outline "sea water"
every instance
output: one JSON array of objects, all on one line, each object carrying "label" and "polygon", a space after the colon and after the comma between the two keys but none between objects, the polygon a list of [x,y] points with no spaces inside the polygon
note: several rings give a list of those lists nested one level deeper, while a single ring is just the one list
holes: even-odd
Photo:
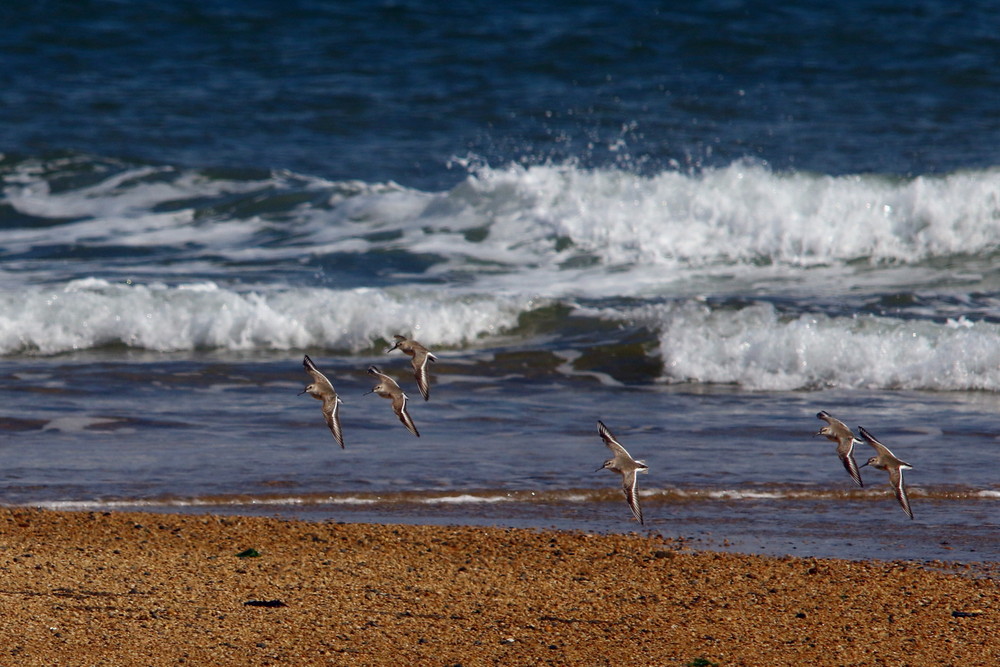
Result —
[{"label": "sea water", "polygon": [[[663,534],[702,546],[768,553],[975,561],[1000,559],[1000,100],[995,66],[1000,15],[992,3],[709,3],[674,9],[642,3],[245,3],[219,0],[195,3],[33,3],[13,9],[0,43],[5,82],[0,89],[0,501],[12,506],[265,513],[319,520],[486,524]],[[882,471],[864,467],[865,488],[854,487],[828,440],[816,437],[819,409],[867,429],[914,467],[905,474],[915,519],[904,516]],[[596,470],[608,454],[596,432],[599,418],[651,469],[638,479],[646,525],[631,523],[616,474]],[[304,353],[328,375],[341,396],[346,449],[337,447],[305,387]],[[420,399],[406,357],[385,353],[396,333],[411,335],[434,350],[430,402]],[[411,436],[372,389],[372,363],[399,380],[422,437]],[[857,444],[859,464],[875,451]]]}]

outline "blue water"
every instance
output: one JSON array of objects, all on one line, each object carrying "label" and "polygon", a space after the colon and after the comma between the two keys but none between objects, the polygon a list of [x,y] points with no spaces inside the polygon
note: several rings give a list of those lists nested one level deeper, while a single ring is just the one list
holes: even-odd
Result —
[{"label": "blue water", "polygon": [[[1000,398],[1000,190],[1000,9],[988,2],[699,3],[695,8],[656,7],[649,3],[199,2],[38,2],[6,8],[0,51],[0,503],[54,507],[274,513],[315,519],[481,523],[602,530],[649,530],[715,547],[775,553],[974,561],[1000,559],[1000,446],[995,427]],[[854,488],[827,441],[814,437],[821,408],[874,433],[908,463],[913,522],[895,504],[884,473],[865,467],[865,489]],[[639,483],[648,524],[632,524],[613,474],[593,471],[605,459],[595,421],[602,419],[651,470]],[[341,393],[346,449],[336,447],[304,385],[301,359],[308,352]],[[420,401],[404,356],[384,353],[395,333],[411,334],[437,352],[430,402]],[[414,439],[370,390],[372,362],[401,381],[422,437]]]},{"label": "blue water", "polygon": [[926,174],[997,165],[1000,124],[996,97],[999,10],[993,2],[844,2],[826,7],[807,2],[701,2],[692,8],[645,2],[499,3],[465,2],[191,2],[36,2],[7,7],[2,45],[4,64],[0,142],[6,152],[33,155],[67,150],[198,168],[286,169],[337,180],[393,181],[426,189],[448,188],[462,176],[447,168],[450,159],[472,153],[495,165],[573,161],[584,166],[616,166],[653,173],[671,167],[721,166],[748,157],[766,161],[774,167],[828,174]]}]

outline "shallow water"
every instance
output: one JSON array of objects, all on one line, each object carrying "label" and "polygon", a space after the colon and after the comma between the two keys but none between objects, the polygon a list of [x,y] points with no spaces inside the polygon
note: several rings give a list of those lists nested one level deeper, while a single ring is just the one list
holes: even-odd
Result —
[{"label": "shallow water", "polygon": [[[346,449],[337,448],[312,398],[296,395],[307,380],[295,358],[249,361],[216,358],[149,362],[37,360],[2,366],[21,388],[9,392],[8,413],[21,415],[5,439],[5,502],[67,509],[135,508],[161,511],[275,514],[318,520],[490,524],[604,531],[653,531],[712,548],[856,558],[994,560],[998,554],[996,511],[1000,490],[988,461],[995,453],[996,439],[977,428],[998,407],[992,394],[842,391],[761,393],[714,386],[611,387],[556,372],[520,374],[520,363],[498,366],[495,354],[479,351],[490,363],[474,366],[458,351],[441,353],[428,402],[410,400],[409,409],[423,435],[414,439],[392,415],[389,402],[364,393],[372,382],[359,369],[376,360],[398,372],[405,368],[401,358],[352,357],[339,364],[317,359],[341,392]],[[915,521],[907,519],[892,496],[884,473],[865,467],[866,488],[857,490],[837,460],[833,444],[813,435],[821,424],[814,412],[833,405],[871,425],[874,433],[915,467],[906,475]],[[631,452],[651,466],[639,483],[647,525],[632,523],[615,474],[595,470],[608,456],[595,427],[602,418]],[[856,457],[863,462],[868,447],[858,445]]]},{"label": "shallow water", "polygon": [[[0,45],[0,308],[0,502],[8,505],[263,513],[323,520],[483,523],[604,531],[651,530],[715,548],[865,558],[997,560],[1000,541],[1000,445],[996,430],[1000,385],[1000,106],[995,61],[1000,15],[991,3],[851,3],[828,7],[717,2],[669,11],[634,2],[575,4],[570,7],[420,3],[108,3],[14,8]],[[815,437],[819,409],[871,431],[914,468],[906,476],[916,519],[909,521],[891,496],[884,473],[866,467],[864,489],[855,489],[828,442]],[[632,523],[614,474],[595,470],[607,455],[595,429],[600,418],[651,471],[639,479],[647,525]],[[342,398],[346,450],[335,447],[313,398],[296,395],[308,381],[300,362],[307,352],[330,377]],[[395,333],[412,334],[437,352],[430,402],[420,401],[403,356],[383,353]],[[422,437],[413,439],[369,388],[372,362],[401,380]]]}]

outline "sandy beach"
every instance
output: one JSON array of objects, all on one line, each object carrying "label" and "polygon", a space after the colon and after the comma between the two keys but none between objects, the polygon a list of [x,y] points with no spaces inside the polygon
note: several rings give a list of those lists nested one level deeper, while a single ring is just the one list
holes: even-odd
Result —
[{"label": "sandy beach", "polygon": [[1000,665],[1000,593],[994,576],[980,568],[943,571],[933,564],[867,562],[750,556],[690,551],[681,543],[640,535],[600,535],[491,528],[314,523],[264,518],[3,509],[0,513],[0,664],[7,665],[203,665],[330,664],[357,665],[717,665],[801,664],[832,665]]}]

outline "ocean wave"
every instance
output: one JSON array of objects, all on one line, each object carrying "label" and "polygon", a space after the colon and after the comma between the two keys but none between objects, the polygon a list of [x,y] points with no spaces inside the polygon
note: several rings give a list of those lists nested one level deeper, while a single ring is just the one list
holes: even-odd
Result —
[{"label": "ocean wave", "polygon": [[760,164],[738,162],[726,167],[689,174],[670,170],[647,178],[618,170],[583,170],[570,165],[498,169],[482,168],[445,196],[479,213],[466,220],[490,220],[490,238],[509,248],[526,245],[526,241],[542,242],[559,262],[578,252],[592,253],[608,266],[684,263],[689,265],[772,262],[800,266],[864,259],[875,261],[916,262],[930,257],[991,252],[1000,247],[1000,169],[966,172],[937,177],[889,178],[876,175],[828,176],[796,172],[779,174]]},{"label": "ocean wave", "polygon": [[0,293],[0,354],[37,353],[48,354],[118,345],[156,351],[207,349],[301,349],[310,347],[357,352],[370,349],[375,341],[386,339],[404,327],[406,333],[418,334],[437,344],[457,345],[512,327],[521,313],[534,307],[535,301],[493,296],[454,296],[440,298],[431,293],[408,290],[295,288],[236,291],[208,282],[175,285],[114,283],[92,277],[49,288],[33,288],[21,293]]},{"label": "ocean wave", "polygon": [[[367,353],[399,331],[412,334],[431,346],[460,347],[533,343],[550,352],[553,363],[539,365],[538,374],[552,369],[568,378],[594,377],[610,386],[639,382],[732,384],[748,390],[793,390],[831,388],[1000,391],[1000,323],[981,318],[888,317],[867,313],[833,314],[796,309],[782,311],[773,302],[717,303],[696,298],[654,302],[616,300],[610,307],[514,295],[465,293],[444,288],[362,288],[339,290],[320,288],[265,288],[239,291],[208,282],[172,285],[115,283],[95,278],[0,295],[0,355],[51,354],[118,346],[161,352],[193,350],[284,350],[317,348],[344,354]],[[608,354],[598,355],[560,343],[560,339],[609,330],[609,324],[622,330],[600,340]],[[613,365],[597,363],[613,351]],[[652,337],[646,344],[635,345],[636,336]]]},{"label": "ocean wave", "polygon": [[[664,381],[734,384],[749,390],[792,390],[831,387],[844,388],[1000,391],[1000,324],[982,321],[959,320],[901,319],[869,315],[831,316],[820,313],[783,314],[772,303],[760,302],[739,308],[715,307],[696,299],[662,304],[646,305],[627,312],[627,318],[657,332]],[[612,319],[623,318],[622,310],[582,310]]]},{"label": "ocean wave", "polygon": [[[634,278],[654,268],[667,274],[711,267],[810,267],[856,263],[901,265],[954,256],[989,256],[1000,251],[1000,168],[903,179],[874,175],[833,176],[777,171],[747,161],[697,172],[665,171],[648,176],[617,169],[585,169],[572,164],[494,167],[467,164],[468,175],[448,191],[426,192],[389,183],[336,182],[283,172],[236,175],[81,158],[57,161],[26,160],[5,169],[2,203],[18,215],[0,226],[0,249],[15,258],[48,245],[142,249],[169,254],[170,260],[300,263],[303,257],[395,251],[434,258],[425,271],[441,277],[461,273],[491,280],[506,272],[527,284],[546,286],[559,273],[575,276],[596,265],[601,271],[575,289],[599,289],[600,279],[625,270]],[[558,286],[568,287],[574,278],[565,278]]]},{"label": "ocean wave", "polygon": [[502,334],[545,349],[565,376],[587,375],[612,386],[623,381],[621,369],[601,366],[575,345],[589,343],[611,324],[626,333],[605,335],[600,344],[623,345],[615,364],[634,369],[624,381],[722,383],[760,390],[864,387],[945,390],[1000,390],[1000,271],[1000,168],[909,178],[782,173],[746,161],[690,173],[667,171],[645,176],[618,169],[585,169],[573,164],[493,167],[469,163],[459,183],[442,192],[425,192],[391,183],[335,182],[283,172],[227,173],[74,156],[55,159],[26,159],[1,162],[0,248],[0,355],[47,354],[120,346],[153,351],[321,349],[356,354],[405,329],[429,345],[459,347]]}]

